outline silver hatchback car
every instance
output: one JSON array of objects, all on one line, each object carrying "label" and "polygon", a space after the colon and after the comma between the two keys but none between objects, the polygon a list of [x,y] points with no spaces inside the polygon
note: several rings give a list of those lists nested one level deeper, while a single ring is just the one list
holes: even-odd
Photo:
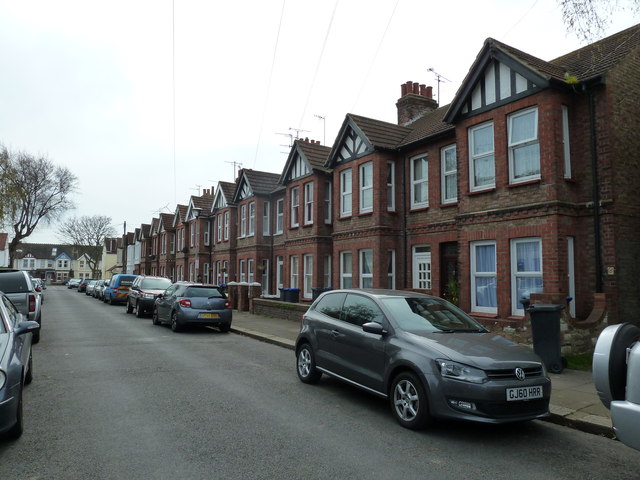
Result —
[{"label": "silver hatchback car", "polygon": [[420,429],[429,425],[434,417],[493,423],[517,422],[548,416],[551,383],[541,359],[529,349],[490,332],[459,308],[440,298],[408,291],[350,289],[324,292],[311,306],[304,316],[296,344],[297,374],[302,382],[315,383],[325,373],[389,400],[392,412],[402,426],[412,429]]}]

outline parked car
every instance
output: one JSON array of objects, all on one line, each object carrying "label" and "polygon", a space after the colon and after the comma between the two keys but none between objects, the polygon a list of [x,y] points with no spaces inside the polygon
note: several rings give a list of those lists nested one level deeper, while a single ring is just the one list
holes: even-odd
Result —
[{"label": "parked car", "polygon": [[138,275],[126,274],[115,274],[110,280],[110,284],[103,290],[103,302],[111,304],[124,303],[127,301],[127,297],[130,287],[137,276]]},{"label": "parked car", "polygon": [[71,278],[67,283],[67,288],[70,289],[76,288],[77,289],[81,281],[81,279],[77,278]]},{"label": "parked car", "polygon": [[159,294],[163,293],[172,283],[168,278],[163,277],[140,275],[134,281],[128,293],[126,312],[131,313],[135,311],[136,316],[141,318],[145,313],[153,311],[155,300]]},{"label": "parked car", "polygon": [[85,279],[81,279],[79,284],[77,288],[77,290],[80,294],[82,292],[86,293],[86,289],[89,282],[90,281],[94,279],[86,278]]},{"label": "parked car", "polygon": [[45,293],[44,291],[46,288],[45,282],[42,279],[31,277],[31,280],[33,285],[35,289],[39,294],[40,295],[41,303],[42,305],[44,302],[45,297]]},{"label": "parked car", "polygon": [[106,282],[107,284],[108,280],[109,279],[99,279],[94,286],[93,293],[92,291],[92,296],[97,299],[102,299],[102,295],[104,288]]},{"label": "parked car", "polygon": [[[20,270],[12,269],[0,269],[0,291],[4,292],[22,315],[24,315],[26,320],[34,321],[41,325],[42,319],[42,300],[40,294],[40,287],[34,286],[28,273]],[[33,343],[38,343],[40,339],[40,329],[33,334]]]},{"label": "parked car", "polygon": [[178,332],[191,325],[208,326],[218,327],[221,332],[229,332],[232,321],[232,306],[226,296],[217,286],[183,282],[171,284],[155,301],[152,316],[153,325],[169,324],[174,332]]},{"label": "parked car", "polygon": [[447,418],[489,423],[519,422],[548,416],[551,383],[541,359],[531,350],[490,332],[463,311],[441,298],[407,291],[348,289],[322,293],[304,315],[295,348],[297,374],[303,383],[316,383],[325,373],[389,400],[393,415],[402,426],[412,429],[420,429],[428,426],[433,418]]},{"label": "parked car", "polygon": [[86,282],[85,293],[85,294],[89,296],[93,296],[93,292],[96,284],[98,280],[91,279]]},{"label": "parked car", "polygon": [[29,384],[33,378],[32,356],[31,349],[34,333],[40,330],[38,322],[26,320],[11,301],[8,296],[0,291],[0,434],[13,439],[20,437],[23,431],[23,407],[22,392],[24,385]]},{"label": "parked car", "polygon": [[593,358],[593,375],[594,385],[603,404],[610,409],[612,425],[617,438],[626,445],[640,451],[640,328],[629,323],[624,323],[606,327],[598,337]]}]

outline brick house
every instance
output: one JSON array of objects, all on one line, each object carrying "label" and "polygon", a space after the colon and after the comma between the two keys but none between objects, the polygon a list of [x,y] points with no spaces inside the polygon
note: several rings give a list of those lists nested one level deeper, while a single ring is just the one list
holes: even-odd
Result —
[{"label": "brick house", "polygon": [[236,206],[233,202],[236,188],[236,183],[220,181],[217,186],[211,209],[211,215],[213,218],[213,257],[212,261],[213,271],[213,276],[212,281],[217,284],[225,284],[231,281],[236,281],[236,244],[237,240],[235,227],[237,224],[237,211]]},{"label": "brick house", "polygon": [[188,206],[186,205],[178,204],[175,210],[172,227],[173,227],[175,234],[175,243],[176,247],[175,260],[175,281],[183,281],[187,279],[188,269],[189,248],[187,243],[189,239],[186,233],[186,217]]},{"label": "brick house", "polygon": [[158,275],[173,279],[175,278],[175,231],[173,224],[174,215],[167,213],[160,213],[159,217],[158,232],[157,234],[158,238],[159,253],[158,260]]},{"label": "brick house", "polygon": [[186,261],[188,276],[186,279],[190,281],[209,282],[210,275],[211,253],[211,240],[210,242],[211,223],[210,213],[213,202],[213,198],[208,189],[205,188],[203,196],[192,196],[187,207],[185,224],[186,232],[188,232],[188,239],[187,243],[189,248],[188,257]]}]

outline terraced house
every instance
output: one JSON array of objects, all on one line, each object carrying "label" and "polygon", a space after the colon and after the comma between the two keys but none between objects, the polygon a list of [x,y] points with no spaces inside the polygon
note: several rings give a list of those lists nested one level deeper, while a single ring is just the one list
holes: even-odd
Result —
[{"label": "terraced house", "polygon": [[[242,169],[235,183],[219,182],[209,208],[197,210],[204,239],[195,264],[208,270],[203,276],[213,282],[256,281],[263,285],[263,294],[277,294],[279,288],[299,288],[302,300],[310,300],[317,287],[363,287],[413,289],[449,298],[487,325],[521,327],[524,323],[523,297],[546,303],[563,303],[576,325],[594,326],[607,315],[610,322],[633,318],[640,306],[640,289],[634,275],[640,256],[640,211],[636,186],[640,183],[639,159],[640,26],[636,26],[553,60],[542,60],[491,38],[486,40],[450,105],[438,106],[429,87],[411,82],[401,85],[396,124],[348,113],[332,146],[301,139],[295,142],[280,174]],[[181,230],[190,228],[186,209],[178,207],[173,222],[176,250],[176,279],[183,279],[195,256]]]}]

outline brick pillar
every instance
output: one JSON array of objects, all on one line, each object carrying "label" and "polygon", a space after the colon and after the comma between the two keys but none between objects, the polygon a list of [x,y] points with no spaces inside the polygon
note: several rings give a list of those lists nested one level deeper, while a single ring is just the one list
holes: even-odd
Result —
[{"label": "brick pillar", "polygon": [[255,298],[260,298],[262,294],[262,286],[259,282],[254,282],[248,285],[249,312],[254,313],[253,300]]},{"label": "brick pillar", "polygon": [[249,284],[246,282],[240,282],[238,285],[238,308],[237,306],[238,311],[249,311],[249,296],[248,298]]},{"label": "brick pillar", "polygon": [[229,282],[227,285],[227,295],[230,302],[232,306],[232,309],[238,309],[238,286],[237,282]]}]

